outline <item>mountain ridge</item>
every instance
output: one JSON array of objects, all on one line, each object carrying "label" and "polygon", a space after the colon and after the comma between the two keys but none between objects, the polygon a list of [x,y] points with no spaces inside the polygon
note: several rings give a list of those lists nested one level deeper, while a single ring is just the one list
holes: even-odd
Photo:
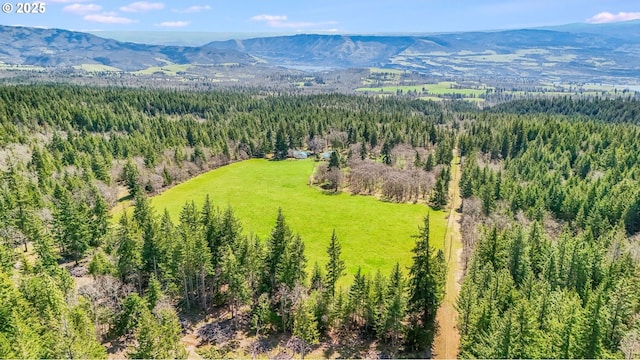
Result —
[{"label": "mountain ridge", "polygon": [[[640,21],[619,24],[575,26],[567,24],[568,32],[544,28],[417,35],[390,35],[302,34],[213,41],[200,46],[159,45],[125,42],[104,38],[91,34],[66,30],[0,26],[0,62],[5,64],[42,66],[53,69],[67,68],[86,64],[112,67],[124,71],[131,72],[174,64],[230,64],[287,67],[332,68],[336,69],[377,67],[406,70],[446,77],[489,77],[559,78],[572,81],[594,78],[604,80],[619,77],[631,78],[640,76],[640,36],[621,37],[625,32],[640,33]],[[583,29],[606,29],[602,34],[586,33]]]},{"label": "mountain ridge", "polygon": [[46,67],[61,68],[76,66],[86,64],[92,64],[109,66],[126,71],[135,71],[154,66],[161,66],[170,63],[185,64],[203,60],[222,63],[232,62],[247,63],[256,62],[249,55],[235,51],[217,51],[200,47],[147,45],[104,38],[87,33],[71,31],[62,29],[49,29],[6,26],[0,26],[0,62],[13,65],[29,65]]}]

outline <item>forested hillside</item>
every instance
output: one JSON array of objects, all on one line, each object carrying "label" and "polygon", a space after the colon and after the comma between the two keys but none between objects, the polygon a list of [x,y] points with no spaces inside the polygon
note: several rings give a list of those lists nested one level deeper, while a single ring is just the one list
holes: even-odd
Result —
[{"label": "forested hillside", "polygon": [[481,120],[469,124],[460,139],[460,147],[465,159],[460,185],[463,198],[463,237],[467,270],[458,303],[460,313],[458,324],[462,337],[461,356],[487,358],[572,358],[635,357],[639,355],[638,337],[640,329],[640,282],[638,233],[640,229],[640,171],[638,141],[640,130],[636,125],[605,123],[610,122],[634,123],[638,120],[631,115],[638,104],[621,101],[574,102],[566,100],[519,102],[499,107],[501,111],[524,113],[532,111],[531,115],[486,114]]},{"label": "forested hillside", "polygon": [[[26,86],[0,88],[0,161],[3,177],[0,199],[0,230],[3,267],[1,350],[2,357],[103,357],[106,353],[101,343],[124,342],[126,355],[136,357],[180,357],[186,355],[179,341],[182,331],[177,315],[195,311],[206,315],[227,308],[232,318],[224,332],[247,327],[257,336],[283,333],[293,335],[291,347],[302,354],[321,339],[341,333],[359,333],[388,345],[389,351],[426,351],[434,333],[434,317],[442,290],[445,269],[441,257],[429,244],[428,218],[416,232],[416,264],[410,269],[397,268],[390,274],[357,274],[347,293],[335,289],[335,284],[345,273],[337,234],[327,240],[329,263],[325,269],[307,263],[303,241],[286,223],[280,212],[268,240],[247,236],[231,209],[221,210],[209,201],[200,209],[187,200],[177,224],[161,209],[150,208],[147,196],[201,172],[238,160],[268,155],[277,160],[286,158],[292,149],[308,149],[316,153],[333,149],[327,172],[341,171],[352,158],[366,165],[379,159],[392,174],[417,173],[436,178],[442,192],[453,145],[452,115],[435,103],[334,95],[310,96],[272,95],[248,91],[207,93],[120,89],[95,89],[65,86]],[[383,196],[393,201],[418,200],[418,194],[409,191],[410,176],[402,179],[377,171],[382,183],[369,184],[369,191],[377,191],[393,178],[396,189]],[[133,214],[111,219],[109,209],[121,200],[135,203]],[[87,269],[91,277],[87,284],[75,284],[67,269]],[[431,186],[419,198],[443,207],[447,198],[431,197]],[[215,351],[231,351],[212,347],[208,356],[215,356]],[[22,326],[38,323],[25,333]],[[201,335],[215,344],[209,332]],[[55,296],[57,303],[41,300]]]},{"label": "forested hillside", "polygon": [[[299,96],[251,91],[219,92],[188,92],[53,85],[0,87],[0,358],[106,357],[108,351],[135,358],[178,358],[188,355],[180,341],[188,316],[213,317],[225,312],[229,318],[201,329],[202,355],[209,358],[248,356],[264,353],[270,339],[285,339],[286,347],[304,356],[323,342],[367,340],[381,349],[377,356],[428,356],[436,330],[435,314],[443,296],[446,269],[444,253],[434,250],[428,212],[417,229],[411,268],[396,267],[390,274],[357,274],[346,290],[335,286],[346,273],[339,233],[326,238],[328,262],[324,267],[307,258],[304,240],[287,224],[285,212],[259,214],[274,221],[270,235],[262,239],[246,233],[232,208],[206,200],[202,207],[187,198],[178,219],[150,205],[149,196],[207,170],[252,157],[267,157],[277,161],[294,155],[293,150],[307,150],[320,163],[310,183],[330,196],[338,191],[377,196],[385,201],[429,203],[434,209],[447,207],[454,153],[463,158],[461,188],[465,275],[458,302],[461,357],[506,358],[637,357],[640,332],[640,247],[640,150],[635,101],[581,101],[568,99],[513,103],[483,112],[465,104],[338,95]],[[132,202],[134,210],[110,219],[111,208]],[[369,356],[359,351],[341,356]]]}]

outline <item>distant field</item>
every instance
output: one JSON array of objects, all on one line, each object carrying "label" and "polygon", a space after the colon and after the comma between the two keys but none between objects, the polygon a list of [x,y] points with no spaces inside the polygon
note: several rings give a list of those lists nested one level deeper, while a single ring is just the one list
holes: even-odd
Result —
[{"label": "distant field", "polygon": [[398,74],[402,74],[406,71],[395,69],[394,69],[374,68],[369,68],[371,74],[384,74],[386,73],[391,74],[395,74],[400,75]]},{"label": "distant field", "polygon": [[[194,200],[199,207],[208,193],[213,203],[223,209],[231,205],[244,226],[245,234],[253,233],[266,240],[275,222],[278,207],[282,208],[288,224],[293,231],[300,234],[306,245],[306,252],[310,268],[316,260],[323,266],[327,260],[326,249],[334,227],[342,246],[342,250],[349,276],[342,282],[346,287],[359,265],[365,273],[374,273],[378,269],[387,274],[397,261],[406,269],[412,263],[411,252],[415,239],[411,237],[418,233],[418,227],[429,210],[427,206],[420,204],[399,204],[384,202],[369,196],[353,196],[346,193],[327,195],[317,188],[306,184],[316,165],[312,160],[292,160],[277,162],[259,159],[254,159],[229,165],[209,172],[176,186],[153,198],[152,203],[160,215],[165,206],[176,220],[185,201]],[[432,244],[441,249],[446,226],[446,212],[430,210]]]},{"label": "distant field", "polygon": [[44,71],[47,69],[46,68],[38,66],[30,65],[19,65],[7,64],[0,62],[0,70],[4,70],[25,71]]},{"label": "distant field", "polygon": [[161,72],[168,75],[177,75],[178,72],[183,72],[189,69],[193,65],[187,64],[170,64],[159,67],[150,67],[146,69],[134,72],[134,74],[145,75],[150,75],[157,72]]},{"label": "distant field", "polygon": [[75,69],[79,69],[84,70],[88,72],[119,72],[123,71],[118,68],[106,65],[98,64],[84,64],[80,65],[74,66]]},{"label": "distant field", "polygon": [[375,87],[365,87],[357,88],[356,91],[374,93],[378,92],[389,93],[395,93],[401,90],[404,93],[411,91],[411,92],[415,91],[419,93],[424,93],[432,95],[442,95],[459,94],[468,97],[477,97],[485,93],[486,89],[459,88],[455,88],[456,84],[455,82],[441,82],[436,84],[406,85]]}]

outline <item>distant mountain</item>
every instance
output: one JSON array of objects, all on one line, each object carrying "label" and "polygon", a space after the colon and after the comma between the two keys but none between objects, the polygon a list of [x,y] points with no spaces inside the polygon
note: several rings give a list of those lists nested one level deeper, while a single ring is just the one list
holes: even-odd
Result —
[{"label": "distant mountain", "polygon": [[103,65],[113,67],[125,71],[132,71],[144,69],[154,66],[161,66],[170,63],[178,64],[201,63],[207,64],[224,63],[252,63],[256,61],[246,54],[232,50],[222,50],[202,47],[198,48],[179,46],[160,46],[121,42],[85,33],[63,30],[4,26],[0,26],[0,62],[7,64],[22,65],[30,65],[61,68],[82,65]]},{"label": "distant mountain", "polygon": [[550,26],[538,28],[538,29],[573,33],[594,34],[601,36],[617,37],[623,39],[640,39],[640,20],[633,20],[631,21],[599,24],[579,23],[570,24],[555,26]]},{"label": "distant mountain", "polygon": [[265,33],[213,32],[164,31],[88,31],[88,33],[101,37],[124,42],[131,42],[152,45],[177,46],[201,46],[213,41],[223,41],[231,39],[243,39],[268,36],[293,35],[284,33]]},{"label": "distant mountain", "polygon": [[[265,37],[210,42],[201,46],[181,46],[153,45],[118,41],[84,33],[63,30],[0,26],[0,62],[7,64],[25,64],[56,68],[84,65],[99,65],[112,67],[125,71],[133,71],[174,64],[261,64],[265,66],[278,66],[313,69],[381,67],[416,71],[436,76],[474,78],[525,78],[564,81],[615,81],[623,78],[637,81],[640,74],[640,21],[601,25],[575,24],[549,29],[533,29],[422,35],[317,35],[311,34]],[[182,37],[183,41],[189,36],[183,33],[170,36],[166,41],[170,42]]]},{"label": "distant mountain", "polygon": [[295,35],[291,36],[266,37],[243,40],[232,40],[221,42],[212,42],[206,45],[207,48],[236,50],[245,52],[264,59],[271,63],[283,65],[297,65],[347,67],[358,67],[381,66],[388,64],[390,59],[415,43],[415,38],[400,36],[358,36],[336,35]]},{"label": "distant mountain", "polygon": [[[540,76],[551,73],[561,76],[635,76],[640,74],[640,39],[589,33],[527,29],[487,32],[473,32],[422,36],[299,35],[212,42],[204,46],[210,48],[241,51],[279,65],[295,65],[345,67],[367,67],[372,66],[414,70],[449,76],[465,75],[486,76]],[[624,25],[626,31],[640,33],[640,23]]]}]

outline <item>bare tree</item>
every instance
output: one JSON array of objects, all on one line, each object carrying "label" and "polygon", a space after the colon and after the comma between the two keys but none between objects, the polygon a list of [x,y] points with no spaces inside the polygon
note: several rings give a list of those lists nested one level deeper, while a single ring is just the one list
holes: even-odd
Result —
[{"label": "bare tree", "polygon": [[331,189],[335,192],[337,192],[342,186],[344,182],[344,174],[341,169],[335,168],[331,168],[327,173],[327,188]]},{"label": "bare tree", "polygon": [[322,152],[326,147],[326,141],[322,138],[317,135],[307,141],[308,149],[315,153],[317,153]]},{"label": "bare tree", "polygon": [[620,344],[620,348],[624,355],[626,360],[637,359],[640,355],[640,336],[637,330],[634,329],[626,333],[622,339]]},{"label": "bare tree", "polygon": [[133,291],[133,286],[129,284],[125,284],[115,277],[107,275],[95,277],[95,281],[79,288],[78,294],[85,297],[90,301],[92,312],[94,316],[94,324],[100,336],[104,335],[110,331],[110,326],[115,322],[114,317],[121,312],[122,300]]}]

